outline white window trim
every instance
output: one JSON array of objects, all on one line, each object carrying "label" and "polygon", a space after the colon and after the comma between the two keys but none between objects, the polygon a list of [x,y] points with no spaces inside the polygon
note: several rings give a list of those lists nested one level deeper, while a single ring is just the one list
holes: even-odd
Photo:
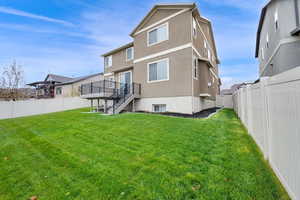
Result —
[{"label": "white window trim", "polygon": [[279,28],[279,22],[278,24],[279,18],[278,13],[278,9],[276,9],[274,15],[274,19],[275,33]]},{"label": "white window trim", "polygon": [[[166,81],[169,81],[169,58],[165,58],[165,59],[158,60],[148,63],[147,64],[147,83],[154,83]],[[167,78],[165,79],[160,80],[156,80],[150,81],[149,78],[149,70],[150,64],[157,63],[163,61],[167,60],[165,61],[167,61]]]},{"label": "white window trim", "polygon": [[[169,23],[167,22],[163,24],[162,24],[151,29],[147,31],[147,47],[148,47],[164,42],[169,40]],[[158,29],[163,26],[166,26],[167,38],[164,40],[150,44],[149,43],[149,33],[154,30],[157,29]]]},{"label": "white window trim", "polygon": [[[134,59],[134,48],[132,47],[130,47],[125,50],[126,52],[126,61],[130,61]],[[128,49],[132,49],[132,55],[131,59],[128,59],[128,55],[127,51]]]},{"label": "white window trim", "polygon": [[269,34],[267,32],[266,38],[267,46],[269,49]]},{"label": "white window trim", "polygon": [[[152,112],[157,113],[162,113],[167,112],[167,104],[152,104]],[[154,108],[156,106],[164,106],[165,107],[165,111],[160,112],[156,112]]]},{"label": "white window trim", "polygon": [[[193,75],[192,75],[194,80],[198,80],[199,74],[198,61],[198,57],[194,55],[193,58]],[[196,59],[197,63],[196,67],[194,66],[195,62]],[[197,70],[196,73],[196,78],[195,75],[195,70]]]},{"label": "white window trim", "polygon": [[262,46],[261,51],[261,56],[262,60],[265,60],[264,48]]},{"label": "white window trim", "polygon": [[[63,88],[61,87],[56,87],[55,90],[55,95],[62,95],[63,93]],[[60,89],[60,94],[57,94],[57,90]]]},{"label": "white window trim", "polygon": [[[104,67],[107,68],[112,67],[113,63],[112,59],[112,55],[108,56],[105,56],[104,61]],[[109,61],[108,60],[108,64],[106,67],[105,62],[105,58],[110,58],[111,60],[111,65],[109,65]]]},{"label": "white window trim", "polygon": [[119,81],[121,84],[121,76],[125,73],[131,72],[130,73],[131,81],[131,85],[133,83],[132,76],[133,78],[132,74],[132,70],[130,70],[126,71],[120,72],[119,77]]},{"label": "white window trim", "polygon": [[197,23],[195,17],[192,17],[192,29],[193,33],[192,31],[193,38],[197,38]]}]

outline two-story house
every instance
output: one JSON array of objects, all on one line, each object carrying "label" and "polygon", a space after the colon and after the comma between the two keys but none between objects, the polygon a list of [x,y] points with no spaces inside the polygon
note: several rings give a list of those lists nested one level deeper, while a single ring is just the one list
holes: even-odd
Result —
[{"label": "two-story house", "polygon": [[270,0],[267,4],[262,10],[258,29],[257,34],[256,48],[255,57],[259,59],[260,65],[259,69],[260,77],[267,76],[272,76],[293,68],[300,66],[300,35],[299,37],[300,29],[300,20],[299,16],[300,10],[300,0]]},{"label": "two-story house", "polygon": [[208,108],[215,107],[215,100],[220,88],[220,80],[218,70],[219,61],[213,34],[211,22],[200,15],[199,11],[194,3],[186,3],[182,4],[156,4],[129,35],[133,38],[132,42],[102,55],[104,58],[104,82],[93,83],[93,87],[87,84],[83,86],[83,90],[82,97],[90,99],[101,98],[106,99],[106,113],[118,113],[127,108],[137,111],[158,112],[170,112],[192,114]]}]

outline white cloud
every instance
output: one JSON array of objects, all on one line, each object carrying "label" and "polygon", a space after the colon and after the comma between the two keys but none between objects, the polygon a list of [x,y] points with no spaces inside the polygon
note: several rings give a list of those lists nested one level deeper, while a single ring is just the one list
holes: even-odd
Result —
[{"label": "white cloud", "polygon": [[45,21],[59,24],[67,26],[73,26],[75,25],[71,23],[64,20],[57,19],[35,14],[26,12],[19,10],[11,8],[0,6],[0,12],[2,13],[14,15],[19,16],[21,16],[34,19]]},{"label": "white cloud", "polygon": [[49,28],[41,27],[37,28],[36,26],[27,25],[23,24],[14,24],[0,23],[0,28],[5,29],[9,29],[22,32],[28,32],[48,34],[63,35],[67,36],[76,37],[88,38],[87,34],[78,32],[66,31],[61,29]]}]

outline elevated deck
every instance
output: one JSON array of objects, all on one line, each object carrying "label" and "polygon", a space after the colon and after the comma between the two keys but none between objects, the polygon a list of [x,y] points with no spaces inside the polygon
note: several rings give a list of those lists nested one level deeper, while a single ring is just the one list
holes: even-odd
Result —
[{"label": "elevated deck", "polygon": [[[131,84],[115,82],[115,81],[104,80],[102,81],[92,82],[90,83],[81,85],[80,90],[81,94],[81,98],[85,98],[86,99],[91,100],[91,105],[93,105],[92,101],[95,99],[99,100],[100,99],[106,100],[105,101],[104,112],[107,113],[111,114],[115,114],[119,113],[136,98],[140,98],[141,90],[141,85],[136,83],[131,83]],[[111,106],[107,106],[107,100],[113,101]]]}]

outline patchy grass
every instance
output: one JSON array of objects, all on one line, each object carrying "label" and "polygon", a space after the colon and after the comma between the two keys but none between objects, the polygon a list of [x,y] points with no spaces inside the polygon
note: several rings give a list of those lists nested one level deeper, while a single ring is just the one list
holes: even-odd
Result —
[{"label": "patchy grass", "polygon": [[40,199],[101,199],[105,200],[114,199],[168,199],[172,200],[183,199],[236,199],[267,200],[290,199],[268,166],[264,161],[257,147],[249,136],[232,110],[224,110],[209,119],[188,119],[146,114],[135,114],[131,113],[112,116],[104,116],[97,114],[86,114],[81,112],[86,110],[82,109],[44,115],[5,120],[0,120],[0,199],[27,199],[32,196],[36,196]]}]

